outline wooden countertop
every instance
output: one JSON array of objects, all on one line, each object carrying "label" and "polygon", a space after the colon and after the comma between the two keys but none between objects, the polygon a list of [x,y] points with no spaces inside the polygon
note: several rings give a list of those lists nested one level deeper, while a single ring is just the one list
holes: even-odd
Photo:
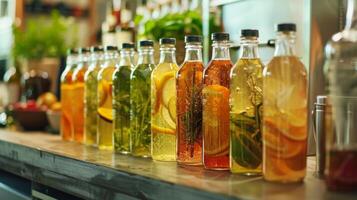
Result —
[{"label": "wooden countertop", "polygon": [[182,167],[172,162],[154,162],[149,159],[134,158],[129,156],[114,154],[109,151],[100,151],[93,147],[88,147],[77,143],[61,141],[60,136],[41,133],[24,133],[0,130],[0,169],[5,170],[73,195],[87,199],[168,199],[172,200],[177,199],[295,199],[357,199],[357,194],[349,194],[335,193],[327,191],[323,180],[316,178],[313,173],[315,164],[313,157],[308,158],[308,172],[303,184],[279,184],[266,182],[260,177],[248,177],[231,174],[227,172],[205,170],[201,167]]}]

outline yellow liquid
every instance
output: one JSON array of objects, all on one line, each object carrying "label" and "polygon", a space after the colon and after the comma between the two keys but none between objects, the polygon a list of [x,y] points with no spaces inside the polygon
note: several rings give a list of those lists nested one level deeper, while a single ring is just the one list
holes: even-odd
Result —
[{"label": "yellow liquid", "polygon": [[176,81],[175,77],[178,70],[178,66],[173,63],[161,63],[154,69],[151,78],[151,131],[152,133],[151,152],[153,160],[162,161],[176,161]]},{"label": "yellow liquid", "polygon": [[100,149],[113,150],[113,121],[112,98],[112,76],[114,72],[115,68],[112,64],[109,66],[101,69],[98,74],[98,102],[97,119],[98,125],[97,136],[98,148]]},{"label": "yellow liquid", "polygon": [[237,173],[249,175],[254,175],[261,174],[262,170],[262,137],[261,133],[262,103],[262,83],[263,81],[262,76],[263,66],[259,58],[249,59],[243,58],[238,61],[232,70],[230,88],[230,130],[231,134],[230,157],[230,168],[232,173]]}]

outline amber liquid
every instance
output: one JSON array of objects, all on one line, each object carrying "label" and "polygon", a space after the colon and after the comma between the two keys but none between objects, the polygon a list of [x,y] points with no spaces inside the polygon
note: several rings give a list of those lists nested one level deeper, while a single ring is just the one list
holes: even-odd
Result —
[{"label": "amber liquid", "polygon": [[84,135],[84,79],[85,73],[87,69],[87,66],[82,66],[82,68],[75,70],[72,77],[73,81],[73,91],[72,102],[73,116],[74,136],[74,140],[77,142],[83,143]]},{"label": "amber liquid", "polygon": [[204,87],[202,92],[203,100],[203,144],[204,148],[203,161],[205,169],[214,169],[229,170],[229,89],[230,71],[232,67],[232,64],[230,60],[212,60],[204,72]]},{"label": "amber liquid", "polygon": [[329,151],[328,150],[327,169],[326,183],[329,190],[338,191],[356,191],[357,187],[357,149],[353,149],[341,150],[334,149]]},{"label": "amber liquid", "polygon": [[263,87],[264,96],[263,129],[263,174],[265,179],[270,181],[285,182],[298,182],[302,181],[306,173],[306,149],[307,127],[307,77],[305,68],[296,56],[279,56],[273,58],[264,70]]},{"label": "amber liquid", "polygon": [[60,132],[63,140],[70,141],[73,139],[73,131],[74,133],[73,126],[73,118],[72,103],[73,89],[72,76],[73,72],[72,68],[64,71],[61,77],[61,103],[62,107],[61,118],[60,122],[61,126]]},{"label": "amber liquid", "polygon": [[186,61],[179,70],[176,81],[177,101],[177,161],[179,164],[196,165],[202,165],[202,92],[203,85],[202,76],[204,67],[201,61]]}]

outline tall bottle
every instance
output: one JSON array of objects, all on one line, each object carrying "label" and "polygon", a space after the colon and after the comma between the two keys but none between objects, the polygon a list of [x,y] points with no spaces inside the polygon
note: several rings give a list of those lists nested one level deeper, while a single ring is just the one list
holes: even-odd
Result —
[{"label": "tall bottle", "polygon": [[131,151],[132,155],[142,157],[151,157],[151,131],[150,127],[151,117],[151,104],[150,97],[151,75],[152,71],[155,67],[153,54],[154,52],[153,45],[153,41],[145,40],[144,41],[140,41],[139,56],[137,65],[131,74],[130,86],[130,101],[131,115],[130,119],[131,145]]},{"label": "tall bottle", "polygon": [[262,158],[262,132],[261,128],[262,124],[263,96],[263,73],[263,65],[259,57],[258,50],[258,40],[259,34],[258,30],[245,29],[241,31],[241,47],[239,60],[237,62],[231,72],[230,97],[230,122],[231,144],[230,160],[231,172],[252,175],[260,174],[262,170],[261,168]]},{"label": "tall bottle", "polygon": [[186,50],[185,59],[178,72],[176,79],[177,101],[177,156],[177,163],[185,165],[202,165],[202,103],[203,73],[204,67],[202,61],[202,37],[195,35],[185,36]]},{"label": "tall bottle", "polygon": [[277,36],[275,52],[273,58],[266,67],[263,72],[263,105],[264,109],[263,116],[263,175],[265,180],[280,182],[298,182],[302,181],[306,173],[307,124],[307,73],[303,64],[295,54],[295,40],[296,24],[279,24],[277,27]]},{"label": "tall bottle", "polygon": [[77,66],[78,56],[78,51],[75,49],[70,49],[67,53],[66,65],[65,69],[61,75],[61,103],[62,107],[61,118],[60,122],[61,126],[60,132],[63,140],[69,141],[73,140],[74,131],[73,122],[73,113],[72,109],[73,93],[74,88],[72,78],[73,73]]},{"label": "tall bottle", "polygon": [[335,129],[326,131],[326,136],[327,140],[326,147],[327,153],[326,166],[326,175],[325,179],[329,190],[342,191],[355,191],[357,187],[357,134],[356,114],[357,112],[357,91],[356,78],[357,74],[356,70],[357,50],[357,0],[348,0],[347,5],[346,24],[344,30],[332,36],[332,40],[326,45],[326,65],[328,73],[329,87],[329,96],[332,106],[332,118]]},{"label": "tall bottle", "polygon": [[160,41],[160,61],[156,68],[153,71],[151,77],[151,130],[152,134],[151,143],[151,153],[153,160],[164,161],[176,161],[176,87],[176,83],[175,79],[178,68],[176,61],[175,49],[176,40],[173,38],[162,38]]},{"label": "tall bottle", "polygon": [[89,65],[90,49],[86,48],[80,48],[79,51],[79,61],[77,66],[73,73],[72,77],[73,85],[73,95],[72,104],[73,114],[74,136],[74,140],[77,142],[83,143],[84,135],[84,77]]},{"label": "tall bottle", "polygon": [[98,120],[97,133],[97,138],[98,148],[100,149],[113,150],[113,118],[112,101],[113,103],[112,96],[112,79],[114,71],[115,71],[118,58],[118,51],[117,47],[113,46],[105,46],[105,61],[102,67],[98,73],[98,90],[97,88],[98,97],[97,101],[98,103],[97,116]]},{"label": "tall bottle", "polygon": [[85,110],[85,115],[84,124],[85,122],[84,131],[85,135],[84,140],[85,145],[96,145],[97,143],[97,97],[97,93],[98,81],[97,79],[98,73],[104,61],[104,49],[101,47],[92,47],[91,50],[90,65],[85,75],[85,89],[84,94],[85,98],[84,100]]},{"label": "tall bottle", "polygon": [[123,43],[122,48],[120,54],[120,61],[118,67],[115,71],[113,75],[113,113],[114,135],[114,145],[115,151],[121,153],[126,154],[130,153],[130,75],[135,66],[132,63],[132,53],[134,50],[134,44],[130,43]]},{"label": "tall bottle", "polygon": [[202,92],[203,100],[203,117],[203,155],[203,161],[205,169],[224,170],[229,170],[229,93],[230,71],[233,65],[230,59],[229,44],[229,33],[212,33],[212,39],[213,43],[212,58],[210,62],[204,71],[203,80],[203,88]]}]

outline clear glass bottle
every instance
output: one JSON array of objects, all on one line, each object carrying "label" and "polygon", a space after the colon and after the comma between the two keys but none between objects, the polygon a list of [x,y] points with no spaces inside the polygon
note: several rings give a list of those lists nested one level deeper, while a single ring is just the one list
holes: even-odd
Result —
[{"label": "clear glass bottle", "polygon": [[176,82],[175,80],[178,69],[176,62],[175,48],[176,40],[173,38],[162,38],[160,41],[160,61],[156,68],[153,71],[151,77],[151,130],[152,134],[151,143],[151,155],[153,160],[162,161],[176,161]]},{"label": "clear glass bottle", "polygon": [[84,77],[89,65],[90,49],[88,48],[80,48],[79,51],[79,57],[78,64],[72,75],[73,87],[74,85],[73,94],[72,105],[73,113],[74,137],[74,141],[81,143],[83,143],[84,135]]},{"label": "clear glass bottle", "polygon": [[202,60],[202,36],[191,35],[189,36],[185,36],[186,50],[184,63],[181,66],[177,74],[176,80],[177,102],[177,144],[177,163],[184,165],[202,165],[202,99],[203,77],[203,72],[204,68]]},{"label": "clear glass bottle", "polygon": [[73,124],[73,113],[72,108],[73,94],[74,88],[72,78],[73,73],[77,66],[78,58],[78,51],[75,49],[69,49],[67,53],[66,65],[65,69],[61,75],[61,108],[62,106],[60,125],[61,123],[61,130],[60,128],[61,135],[63,140],[69,141],[73,140],[74,131]]},{"label": "clear glass bottle", "polygon": [[85,95],[84,104],[85,108],[84,131],[85,135],[84,140],[85,145],[96,145],[97,143],[97,97],[97,93],[98,81],[97,79],[98,73],[104,61],[104,49],[98,46],[96,47],[92,47],[91,49],[90,64],[88,69],[85,75],[85,84],[84,97]]},{"label": "clear glass bottle", "polygon": [[115,71],[118,60],[118,50],[116,46],[105,46],[105,61],[102,67],[98,73],[98,90],[97,88],[98,97],[97,104],[98,102],[97,117],[98,117],[97,138],[98,148],[100,149],[113,150],[113,111],[112,104],[113,100],[112,95],[112,79],[114,71]]},{"label": "clear glass bottle", "polygon": [[265,180],[279,182],[300,182],[304,179],[306,172],[307,125],[307,73],[303,64],[295,54],[296,24],[278,24],[277,29],[278,30],[274,57],[263,70],[263,105],[264,109],[263,116],[263,175]]},{"label": "clear glass bottle", "polygon": [[120,54],[120,60],[118,66],[113,75],[113,112],[114,134],[114,147],[115,151],[124,154],[130,153],[130,75],[135,66],[132,63],[132,53],[134,50],[134,44],[130,43],[123,43],[122,48]]},{"label": "clear glass bottle", "polygon": [[357,86],[356,84],[357,70],[357,0],[348,0],[347,5],[346,24],[344,30],[334,35],[326,47],[326,66],[328,73],[329,87],[329,95],[332,106],[332,120],[334,123],[334,130],[328,130],[326,149],[327,160],[326,161],[326,175],[325,179],[329,190],[342,191],[355,191],[357,187],[357,124],[356,125],[357,118],[355,114],[357,111]]},{"label": "clear glass bottle", "polygon": [[262,135],[261,131],[263,103],[263,65],[259,57],[258,50],[258,40],[259,34],[258,30],[245,29],[241,31],[241,46],[239,59],[232,70],[231,74],[230,97],[230,127],[231,137],[230,168],[232,173],[239,173],[247,175],[256,175],[261,174],[262,152]]},{"label": "clear glass bottle", "polygon": [[233,65],[230,59],[229,44],[229,33],[212,33],[213,48],[212,53],[212,59],[204,71],[203,80],[202,100],[203,104],[202,122],[203,126],[203,164],[206,169],[221,170],[229,170],[229,92],[230,72]]},{"label": "clear glass bottle", "polygon": [[144,157],[151,157],[151,131],[150,127],[151,119],[151,97],[150,93],[151,79],[151,75],[152,71],[155,67],[153,54],[154,52],[153,45],[153,41],[148,40],[144,40],[140,42],[138,63],[134,70],[133,70],[131,74],[130,86],[130,104],[131,112],[130,123],[131,141],[130,139],[131,147],[131,154],[135,156]]}]

